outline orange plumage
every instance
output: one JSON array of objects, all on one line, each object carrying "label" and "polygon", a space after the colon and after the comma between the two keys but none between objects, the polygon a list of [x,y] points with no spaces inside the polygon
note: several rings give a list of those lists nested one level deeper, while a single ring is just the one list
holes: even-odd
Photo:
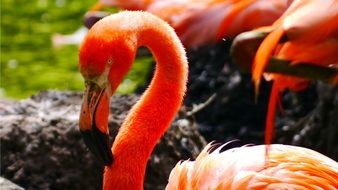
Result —
[{"label": "orange plumage", "polygon": [[262,26],[269,25],[278,18],[287,8],[290,0],[228,0],[143,0],[139,1],[131,0],[127,0],[123,1],[119,0],[103,0],[99,1],[104,5],[111,6],[117,6],[129,10],[143,10],[149,12],[158,16],[169,23],[173,27],[185,46],[188,47],[195,47],[216,42],[224,38],[231,38],[240,33],[246,31]]},{"label": "orange plumage", "polygon": [[293,189],[297,190],[304,189],[338,189],[338,166],[336,162],[312,150],[300,147],[275,144],[271,146],[268,163],[265,162],[265,146],[248,146],[230,149],[223,152],[221,150],[226,144],[221,146],[211,153],[207,152],[213,145],[209,144],[200,154],[195,161],[185,161],[178,163],[171,172],[166,190],[212,189],[223,190],[270,189]]},{"label": "orange plumage", "polygon": [[[148,13],[127,11],[106,17],[92,27],[80,48],[80,70],[85,80],[86,87],[80,117],[80,129],[89,148],[105,166],[103,189],[108,190],[116,189],[121,190],[138,190],[143,189],[143,183],[147,161],[155,145],[166,130],[180,107],[186,88],[188,69],[184,48],[172,28],[160,19]],[[220,148],[212,153],[208,153],[210,145],[204,149],[195,162],[187,161],[178,164],[171,173],[167,189],[251,189],[274,188],[315,189],[321,187],[325,189],[337,189],[338,163],[314,151],[298,147],[278,145],[272,145],[268,165],[265,165],[264,146],[241,147],[220,153]],[[128,71],[134,59],[136,50],[140,46],[147,46],[153,54],[157,63],[155,74],[149,87],[138,102],[131,110],[119,131],[111,148],[107,144],[108,126],[109,100],[123,77]]]},{"label": "orange plumage", "polygon": [[[262,75],[269,59],[273,56],[279,59],[287,60],[294,64],[304,63],[327,67],[330,65],[338,64],[338,0],[328,0],[324,1],[316,0],[295,0],[281,17],[273,24],[269,27],[272,31],[262,43],[257,51],[253,66],[253,78],[257,93]],[[307,85],[310,80],[278,74],[270,74],[268,77],[274,81],[273,88],[271,94],[267,118],[266,143],[271,143],[271,139],[273,126],[275,108],[278,97],[278,92],[282,92],[286,89],[297,90],[303,90]],[[334,84],[338,84],[338,74],[332,82]],[[281,42],[282,38],[287,38],[286,42]]]},{"label": "orange plumage", "polygon": [[[290,0],[204,0],[116,0],[101,0],[94,6],[93,6],[86,16],[85,20],[85,24],[88,28],[101,17],[106,16],[103,12],[95,13],[105,6],[116,6],[128,10],[141,10],[149,12],[168,22],[174,28],[184,45],[188,48],[196,47],[220,41],[223,38],[232,38],[242,32],[247,31],[262,26],[269,25],[278,18],[286,9],[289,5]],[[81,28],[79,31],[71,35],[56,35],[53,38],[53,43],[56,47],[68,44],[78,44],[82,39],[85,28]]]}]

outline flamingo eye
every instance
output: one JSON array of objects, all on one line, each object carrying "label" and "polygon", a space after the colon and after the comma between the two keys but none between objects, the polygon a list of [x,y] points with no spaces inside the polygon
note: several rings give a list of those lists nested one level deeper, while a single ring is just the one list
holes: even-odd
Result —
[{"label": "flamingo eye", "polygon": [[110,66],[111,66],[113,62],[112,59],[108,59],[107,63],[109,67]]}]

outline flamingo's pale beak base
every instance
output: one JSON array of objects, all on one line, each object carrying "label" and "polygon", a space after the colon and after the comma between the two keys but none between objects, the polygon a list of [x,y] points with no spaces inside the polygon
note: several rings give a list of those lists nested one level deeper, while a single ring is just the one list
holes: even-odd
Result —
[{"label": "flamingo's pale beak base", "polygon": [[84,141],[86,145],[89,149],[102,164],[106,166],[110,166],[113,161],[113,157],[112,153],[110,149],[109,140],[108,122],[109,108],[109,98],[105,88],[100,88],[97,84],[90,82],[86,83],[86,87],[83,98],[83,103],[81,109],[79,125]]}]

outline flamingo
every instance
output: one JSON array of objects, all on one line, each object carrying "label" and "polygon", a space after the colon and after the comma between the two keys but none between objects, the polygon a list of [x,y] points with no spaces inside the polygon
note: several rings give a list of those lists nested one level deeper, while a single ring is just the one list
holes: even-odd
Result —
[{"label": "flamingo", "polygon": [[[169,23],[173,27],[183,43],[188,48],[193,48],[217,42],[224,38],[232,38],[242,32],[247,31],[262,26],[269,25],[281,16],[290,4],[290,0],[203,0],[145,0],[141,1],[131,0],[101,0],[91,8],[85,16],[85,24],[89,29],[94,22],[107,15],[99,11],[105,6],[115,6],[129,10],[141,10],[149,12],[156,15]],[[86,30],[83,26],[79,31],[69,35],[64,35],[56,34],[52,39],[55,47],[70,44],[79,44],[82,40],[85,33],[82,33]]]},{"label": "flamingo", "polygon": [[[79,69],[85,80],[85,88],[79,123],[80,130],[88,147],[105,166],[104,173],[103,190],[115,189],[124,190],[143,190],[143,183],[147,161],[155,145],[169,126],[180,106],[185,93],[188,73],[188,66],[184,48],[174,31],[167,23],[152,14],[136,11],[124,11],[107,17],[98,22],[91,28],[80,47],[79,56]],[[268,165],[264,160],[264,145],[258,146],[249,146],[232,149],[223,152],[219,151],[225,144],[210,154],[209,150],[212,145],[207,145],[195,161],[186,161],[178,163],[171,173],[168,181],[167,190],[176,189],[260,189],[264,188],[295,189],[338,189],[338,163],[314,151],[298,147],[282,145],[272,145]],[[111,148],[108,144],[108,128],[109,100],[124,76],[128,71],[135,57],[136,49],[142,45],[150,49],[157,63],[155,74],[151,83],[138,102],[133,106],[121,127]]]},{"label": "flamingo", "polygon": [[105,6],[117,6],[123,9],[130,10],[141,10],[149,12],[156,15],[169,23],[173,27],[183,43],[188,48],[192,48],[220,41],[223,38],[232,38],[241,32],[250,30],[262,26],[270,25],[273,22],[280,17],[290,4],[290,0],[211,0],[142,0],[138,1],[134,0],[100,0],[98,5]]},{"label": "flamingo", "polygon": [[[331,65],[338,64],[338,0],[327,0],[323,1],[315,0],[295,0],[281,17],[277,20],[269,27],[260,28],[256,30],[267,30],[272,31],[263,41],[257,50],[253,65],[253,79],[257,93],[262,75],[269,59],[273,56],[278,59],[289,61],[292,65],[303,64],[309,64],[326,67]],[[279,98],[279,92],[283,92],[286,88],[296,91],[305,89],[310,81],[307,79],[279,74],[271,74],[267,76],[274,81],[270,97],[268,108],[268,113],[266,123],[266,136],[265,143],[269,144],[272,138],[274,121],[275,108]],[[338,84],[338,70],[330,82],[333,84]]]}]

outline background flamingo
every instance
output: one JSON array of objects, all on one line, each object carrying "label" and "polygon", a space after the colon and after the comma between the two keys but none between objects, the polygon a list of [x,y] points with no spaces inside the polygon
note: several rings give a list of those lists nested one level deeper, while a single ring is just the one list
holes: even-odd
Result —
[{"label": "background flamingo", "polygon": [[[80,70],[86,81],[86,86],[80,118],[80,128],[90,149],[106,165],[104,175],[104,189],[142,189],[147,160],[158,140],[165,132],[180,106],[185,92],[187,79],[187,62],[184,49],[172,28],[166,23],[150,14],[142,12],[122,12],[103,19],[92,27],[80,48]],[[305,188],[337,188],[338,167],[336,162],[311,150],[289,146],[273,145],[269,157],[269,161],[266,166],[264,155],[265,146],[244,147],[230,150],[220,153],[220,148],[209,155],[208,150],[211,146],[207,146],[195,162],[184,162],[176,166],[170,177],[167,189],[183,189],[208,187],[214,189],[240,189],[269,187],[270,188],[284,187]],[[149,87],[136,105],[131,110],[117,135],[110,152],[107,141],[108,127],[107,122],[109,110],[109,99],[129,69],[134,59],[136,50],[140,46],[147,46],[156,58],[157,65],[154,77]]]},{"label": "background flamingo", "polygon": [[186,0],[182,1],[178,0],[151,0],[139,1],[101,0],[101,5],[112,6],[117,6],[129,10],[143,10],[154,14],[166,21],[173,27],[183,43],[187,47],[196,47],[210,43],[214,43],[224,38],[231,38],[240,33],[246,31],[262,26],[269,25],[274,21],[285,11],[291,0],[277,0],[273,1],[265,0],[203,0]]},{"label": "background flamingo", "polygon": [[[209,0],[205,1],[199,0],[151,0],[139,1],[129,0],[125,1],[115,0],[102,0],[89,11],[85,17],[85,22],[87,26],[91,26],[93,20],[97,21],[97,18],[101,18],[106,15],[96,11],[101,9],[105,6],[116,6],[128,10],[141,10],[149,12],[156,15],[169,23],[174,29],[183,43],[187,48],[196,47],[220,41],[223,38],[232,38],[242,32],[250,30],[262,26],[269,25],[279,18],[289,5],[290,0],[277,0],[273,1],[267,0]],[[63,37],[59,35],[53,39],[54,44],[62,44],[73,43],[73,41],[67,42],[69,36]],[[70,39],[79,38],[78,33],[73,33],[74,37]]]},{"label": "background flamingo", "polygon": [[[292,4],[286,11],[272,26],[263,28],[257,30],[268,30],[272,31],[265,39],[260,46],[257,51],[253,66],[253,78],[257,92],[264,69],[268,63],[269,59],[273,56],[278,59],[285,60],[294,65],[299,64],[311,64],[326,67],[330,65],[338,64],[338,0],[332,0],[323,1],[313,0],[295,0]],[[308,84],[309,80],[280,74],[271,74],[267,77],[274,81],[270,99],[267,120],[266,143],[270,143],[273,128],[275,108],[278,100],[278,93],[287,89],[296,90],[303,90]],[[338,84],[338,70],[330,82],[334,84]]]}]

